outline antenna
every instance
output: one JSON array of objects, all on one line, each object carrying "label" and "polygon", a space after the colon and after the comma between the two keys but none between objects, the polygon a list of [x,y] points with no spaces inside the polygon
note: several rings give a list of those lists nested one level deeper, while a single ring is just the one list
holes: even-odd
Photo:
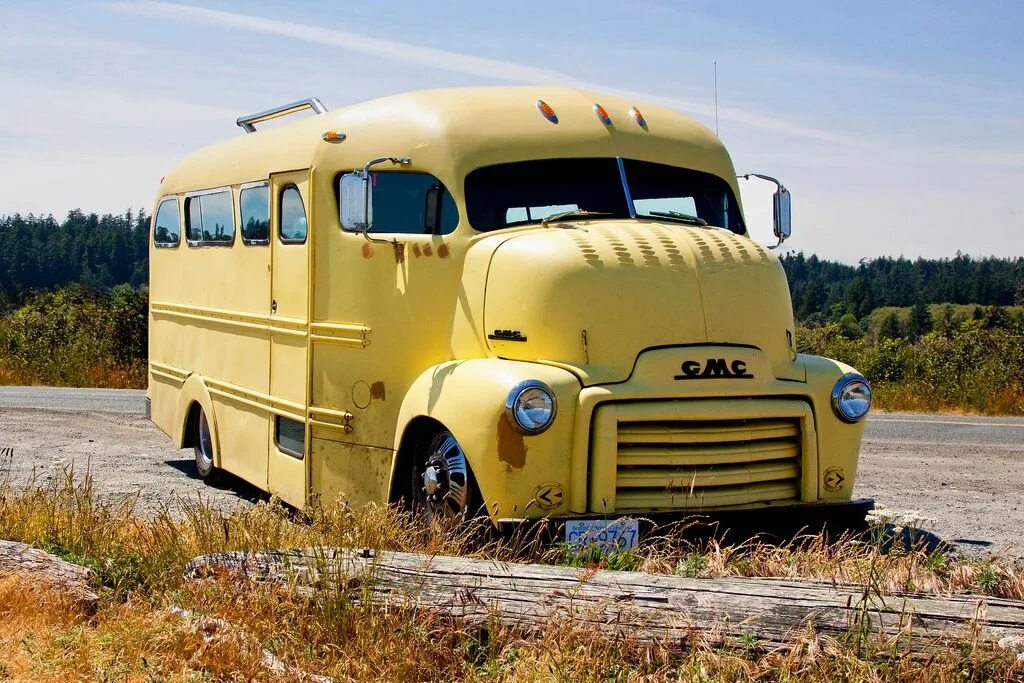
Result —
[{"label": "antenna", "polygon": [[717,70],[717,61],[714,61],[714,91],[715,113],[715,130],[716,136],[719,136],[718,100]]}]

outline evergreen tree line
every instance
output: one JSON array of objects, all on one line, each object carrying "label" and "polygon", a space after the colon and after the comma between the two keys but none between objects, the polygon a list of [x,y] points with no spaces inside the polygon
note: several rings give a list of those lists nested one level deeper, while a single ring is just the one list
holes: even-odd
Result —
[{"label": "evergreen tree line", "polygon": [[[990,306],[1024,305],[1024,258],[974,258],[960,254],[948,259],[916,259],[884,257],[866,261],[854,266],[797,253],[781,257],[793,298],[794,311],[799,322],[812,323],[836,322],[848,314],[860,322],[878,307],[917,307],[918,322],[923,321],[924,305],[944,303]],[[0,309],[8,308],[22,300],[25,291],[51,290],[72,282],[90,289],[105,289],[121,284],[144,286],[148,278],[147,249],[149,218],[144,211],[102,216],[73,210],[60,222],[52,216],[19,215],[0,216]]]},{"label": "evergreen tree line", "polygon": [[86,214],[79,210],[73,210],[60,222],[52,216],[19,215],[0,216],[0,311],[20,302],[28,291],[52,290],[67,284],[78,284],[90,289],[106,289],[122,283],[138,287],[146,284],[148,279],[147,237],[150,219],[143,211],[112,215]]},{"label": "evergreen tree line", "polygon": [[803,323],[821,323],[839,320],[848,315],[857,320],[864,320],[873,310],[884,307],[917,307],[918,322],[922,324],[926,305],[943,303],[994,306],[1024,305],[1024,257],[1008,258],[974,258],[958,253],[955,257],[943,259],[915,259],[884,257],[862,261],[857,267],[799,253],[782,256],[782,262],[788,277],[796,318]]}]

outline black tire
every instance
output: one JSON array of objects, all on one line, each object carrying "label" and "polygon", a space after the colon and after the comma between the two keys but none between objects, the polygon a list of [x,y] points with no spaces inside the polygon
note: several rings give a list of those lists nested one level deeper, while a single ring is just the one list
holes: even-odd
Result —
[{"label": "black tire", "polygon": [[200,478],[211,483],[217,480],[220,471],[214,464],[214,454],[212,432],[204,412],[201,407],[197,406],[193,425],[194,447],[194,453],[196,468]]},{"label": "black tire", "polygon": [[426,521],[432,521],[436,519],[464,522],[471,520],[480,511],[480,497],[463,450],[453,435],[446,429],[428,435],[421,439],[416,450],[410,479],[409,498],[413,512]]}]

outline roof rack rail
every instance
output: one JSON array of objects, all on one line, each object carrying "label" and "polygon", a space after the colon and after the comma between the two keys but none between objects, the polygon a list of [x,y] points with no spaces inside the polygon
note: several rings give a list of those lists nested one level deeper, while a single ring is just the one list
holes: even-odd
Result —
[{"label": "roof rack rail", "polygon": [[236,122],[238,126],[242,127],[246,133],[251,133],[256,131],[254,124],[295,113],[308,108],[319,114],[327,113],[328,109],[318,98],[314,97],[296,101],[247,116],[239,117]]}]

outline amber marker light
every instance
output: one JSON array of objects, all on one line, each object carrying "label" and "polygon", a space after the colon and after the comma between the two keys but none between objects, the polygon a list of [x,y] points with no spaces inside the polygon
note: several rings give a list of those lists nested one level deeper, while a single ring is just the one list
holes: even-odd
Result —
[{"label": "amber marker light", "polygon": [[642,128],[646,130],[647,128],[647,122],[638,108],[633,105],[630,109],[630,114],[637,124]]},{"label": "amber marker light", "polygon": [[322,137],[324,141],[333,142],[339,142],[343,141],[346,137],[345,133],[334,130],[331,130],[324,133]]},{"label": "amber marker light", "polygon": [[611,126],[612,122],[608,113],[602,105],[595,103],[593,108],[595,113],[599,119],[603,124],[607,126]]},{"label": "amber marker light", "polygon": [[552,123],[556,124],[559,122],[556,114],[552,107],[542,100],[538,99],[536,105],[541,114]]}]

